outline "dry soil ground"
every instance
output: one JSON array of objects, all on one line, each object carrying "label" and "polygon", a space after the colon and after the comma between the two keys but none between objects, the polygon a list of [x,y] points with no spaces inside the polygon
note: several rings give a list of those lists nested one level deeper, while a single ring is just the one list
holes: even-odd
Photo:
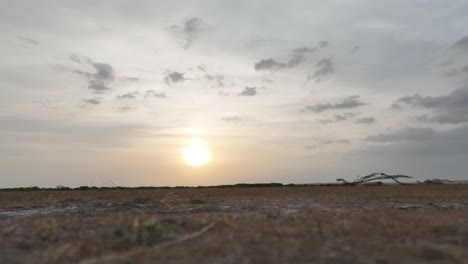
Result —
[{"label": "dry soil ground", "polygon": [[468,185],[412,185],[412,186],[336,187],[224,188],[153,190],[73,191],[0,192],[0,263],[237,263],[468,263]]}]

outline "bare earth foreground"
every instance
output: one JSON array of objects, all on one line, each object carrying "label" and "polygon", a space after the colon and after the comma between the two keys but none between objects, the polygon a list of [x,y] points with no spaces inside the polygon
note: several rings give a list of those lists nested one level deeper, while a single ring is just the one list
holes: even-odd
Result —
[{"label": "bare earth foreground", "polygon": [[314,187],[220,188],[136,190],[7,192],[0,192],[0,263],[225,263],[468,263],[468,185],[409,185],[405,186]]}]

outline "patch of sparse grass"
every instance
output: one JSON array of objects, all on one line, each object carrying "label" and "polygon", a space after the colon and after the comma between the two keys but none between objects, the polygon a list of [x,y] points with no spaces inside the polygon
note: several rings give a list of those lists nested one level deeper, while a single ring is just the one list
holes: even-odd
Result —
[{"label": "patch of sparse grass", "polygon": [[142,222],[139,217],[136,217],[132,225],[128,225],[121,227],[115,229],[113,233],[113,238],[114,246],[117,247],[145,246],[151,246],[162,240],[166,237],[171,233],[171,226],[159,225],[153,221]]}]

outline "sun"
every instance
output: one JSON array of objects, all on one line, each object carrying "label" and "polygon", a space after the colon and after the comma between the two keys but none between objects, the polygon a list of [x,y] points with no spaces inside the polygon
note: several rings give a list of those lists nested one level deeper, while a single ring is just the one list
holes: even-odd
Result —
[{"label": "sun", "polygon": [[211,160],[211,156],[210,152],[206,147],[200,146],[192,146],[188,147],[183,148],[183,158],[186,164],[187,164],[191,166],[202,166],[206,164]]}]

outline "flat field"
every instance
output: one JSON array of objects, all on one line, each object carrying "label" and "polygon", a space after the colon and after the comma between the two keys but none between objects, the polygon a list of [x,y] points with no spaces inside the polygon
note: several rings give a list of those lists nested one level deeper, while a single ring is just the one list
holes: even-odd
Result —
[{"label": "flat field", "polygon": [[468,185],[420,185],[397,186],[334,186],[238,188],[205,188],[141,190],[0,192],[0,263],[243,263],[468,263]]}]

